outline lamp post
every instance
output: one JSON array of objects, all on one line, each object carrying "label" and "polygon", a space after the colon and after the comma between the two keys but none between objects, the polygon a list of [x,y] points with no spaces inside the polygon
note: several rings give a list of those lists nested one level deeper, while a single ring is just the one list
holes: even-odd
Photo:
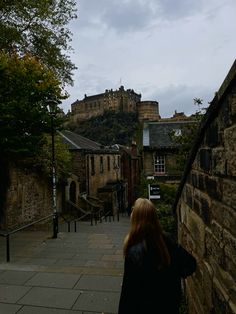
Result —
[{"label": "lamp post", "polygon": [[116,173],[116,186],[117,198],[118,204],[117,219],[119,222],[119,218],[120,204],[120,185],[119,174],[120,168],[117,163],[114,168]]},{"label": "lamp post", "polygon": [[52,161],[51,159],[52,165],[52,188],[53,208],[53,238],[57,238],[58,230],[58,220],[57,205],[57,201],[56,172],[55,154],[55,150],[54,131],[55,133],[54,126],[54,120],[56,113],[56,108],[58,104],[58,101],[54,99],[48,99],[47,102],[47,107],[50,114],[51,122],[51,134],[52,154]]}]

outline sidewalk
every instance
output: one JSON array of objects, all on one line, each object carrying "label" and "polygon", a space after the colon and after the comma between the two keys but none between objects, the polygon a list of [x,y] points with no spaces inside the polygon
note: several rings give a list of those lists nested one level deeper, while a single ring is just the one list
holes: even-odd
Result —
[{"label": "sidewalk", "polygon": [[105,222],[92,226],[87,222],[80,222],[77,226],[77,233],[59,232],[57,239],[51,239],[51,234],[44,232],[35,232],[29,231],[21,232],[13,236],[11,240],[11,263],[5,263],[5,244],[4,239],[0,237],[0,314],[77,314],[113,314],[117,313],[123,270],[123,261],[122,250],[124,238],[129,228],[129,217],[120,217],[120,221]]}]

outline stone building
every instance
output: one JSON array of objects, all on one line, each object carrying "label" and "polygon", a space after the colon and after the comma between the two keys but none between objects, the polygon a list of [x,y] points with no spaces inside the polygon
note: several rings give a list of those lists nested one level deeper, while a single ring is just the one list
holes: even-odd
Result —
[{"label": "stone building", "polygon": [[181,169],[176,161],[179,153],[179,146],[176,141],[173,140],[173,135],[178,136],[182,134],[187,126],[195,122],[191,120],[186,120],[174,121],[177,119],[164,119],[158,122],[144,122],[143,129],[143,170],[145,177],[153,177],[159,181],[166,182],[171,182],[180,181],[183,169]]},{"label": "stone building", "polygon": [[85,95],[83,100],[78,100],[71,104],[71,113],[70,120],[76,123],[82,121],[84,121],[96,116],[101,115],[106,111],[112,111],[119,112],[117,111],[128,112],[137,112],[141,122],[145,119],[151,119],[155,121],[160,119],[158,102],[154,101],[149,101],[141,102],[141,94],[134,93],[134,90],[130,89],[125,90],[123,85],[117,90],[107,90],[103,93],[95,95],[89,96]]},{"label": "stone building", "polygon": [[138,187],[140,183],[141,170],[142,166],[141,156],[138,153],[137,146],[135,142],[133,142],[130,148],[122,145],[117,145],[119,149],[119,151],[121,155],[121,177],[126,183],[127,181],[127,206],[123,209],[127,209],[127,212],[130,213],[131,211],[131,207],[133,206],[134,202],[138,196]]},{"label": "stone building", "polygon": [[179,188],[174,206],[178,219],[178,234],[179,242],[189,250],[197,259],[197,273],[186,281],[186,289],[188,297],[189,309],[190,314],[224,313],[229,314],[236,313],[236,60],[211,103],[205,115],[191,153]]},{"label": "stone building", "polygon": [[63,143],[68,145],[68,148],[72,154],[72,173],[68,181],[66,189],[65,199],[71,201],[76,204],[78,203],[81,196],[98,198],[105,201],[108,199],[111,201],[109,206],[113,208],[114,215],[117,212],[119,204],[118,203],[118,188],[117,181],[121,179],[120,172],[120,155],[119,150],[105,147],[100,144],[70,131],[58,132],[61,135]]}]

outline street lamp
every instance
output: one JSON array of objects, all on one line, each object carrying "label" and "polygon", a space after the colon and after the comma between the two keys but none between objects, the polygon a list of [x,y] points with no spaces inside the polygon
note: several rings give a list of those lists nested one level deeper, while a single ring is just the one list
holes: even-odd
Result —
[{"label": "street lamp", "polygon": [[54,132],[55,134],[54,125],[54,119],[56,115],[56,109],[59,102],[55,99],[51,98],[46,101],[47,103],[47,108],[50,114],[51,120],[51,134],[52,154],[52,188],[53,208],[53,238],[57,238],[58,230],[58,220],[57,205],[57,201],[56,172],[55,153],[55,149]]},{"label": "street lamp", "polygon": [[119,213],[121,205],[120,202],[121,194],[120,196],[121,190],[120,192],[121,187],[119,178],[120,166],[119,168],[118,164],[115,164],[114,171],[115,169],[116,175],[116,188],[117,198],[118,204],[117,219],[119,222]]}]

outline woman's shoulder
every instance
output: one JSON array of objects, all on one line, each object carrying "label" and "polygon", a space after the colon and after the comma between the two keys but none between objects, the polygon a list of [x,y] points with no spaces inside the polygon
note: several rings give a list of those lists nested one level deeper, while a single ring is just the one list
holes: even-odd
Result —
[{"label": "woman's shoulder", "polygon": [[145,248],[145,244],[144,242],[140,242],[135,244],[134,244],[129,247],[127,251],[127,259],[131,260],[132,262],[139,263],[141,262],[144,254]]},{"label": "woman's shoulder", "polygon": [[128,254],[134,255],[143,253],[144,249],[145,251],[145,246],[144,242],[140,242],[135,244],[134,244],[129,247],[128,250]]}]

